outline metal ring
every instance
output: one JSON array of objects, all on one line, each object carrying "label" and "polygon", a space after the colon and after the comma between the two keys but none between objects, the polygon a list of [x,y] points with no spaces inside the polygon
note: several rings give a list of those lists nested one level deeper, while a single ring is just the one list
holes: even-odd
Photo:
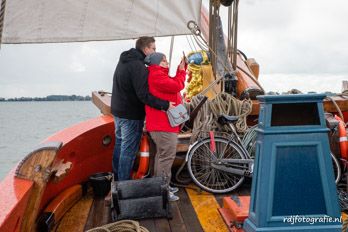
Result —
[{"label": "metal ring", "polygon": [[192,32],[192,34],[199,36],[201,35],[201,31],[198,25],[195,21],[191,20],[189,21],[188,21],[187,25],[188,29]]}]

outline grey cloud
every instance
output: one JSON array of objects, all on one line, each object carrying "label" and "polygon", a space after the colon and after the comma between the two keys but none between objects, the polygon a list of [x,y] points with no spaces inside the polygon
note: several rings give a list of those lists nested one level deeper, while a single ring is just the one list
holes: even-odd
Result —
[{"label": "grey cloud", "polygon": [[262,66],[262,72],[267,74],[276,73],[305,73],[309,74],[313,73],[320,74],[325,73],[342,74],[348,72],[348,66],[345,60],[348,60],[348,47],[345,42],[348,41],[348,32],[343,30],[344,22],[348,21],[347,11],[348,3],[344,1],[335,1],[335,4],[329,4],[325,1],[302,1],[298,0],[292,1],[270,1],[259,1],[252,5],[248,4],[240,4],[239,36],[239,47],[251,56],[256,58]]},{"label": "grey cloud", "polygon": [[[348,2],[344,0],[336,0],[333,4],[323,0],[309,1],[294,0],[290,1],[280,0],[247,0],[240,1],[238,34],[238,46],[247,56],[256,58],[261,67],[260,79],[267,90],[276,89],[278,80],[282,80],[282,85],[288,86],[301,84],[301,81],[294,82],[294,76],[309,76],[315,79],[340,82],[348,72],[348,32],[345,25],[348,20]],[[111,90],[113,72],[121,52],[134,46],[134,41],[116,41],[112,42],[30,45],[2,45],[0,52],[0,97],[31,96],[45,96],[51,94],[71,94],[88,95],[93,90],[103,89],[109,91]],[[172,65],[175,69],[183,50],[187,53],[192,50],[199,49],[188,43],[186,35],[175,39],[175,44]],[[169,54],[170,38],[157,38],[157,50]],[[313,80],[307,84],[311,84],[324,88],[320,81]],[[222,7],[221,12],[224,23],[226,23],[226,9]]]}]

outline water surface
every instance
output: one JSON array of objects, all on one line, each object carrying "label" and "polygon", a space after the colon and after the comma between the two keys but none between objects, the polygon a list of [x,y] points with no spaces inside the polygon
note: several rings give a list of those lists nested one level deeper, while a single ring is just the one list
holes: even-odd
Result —
[{"label": "water surface", "polygon": [[4,178],[7,173],[26,155],[34,149],[47,137],[67,127],[100,115],[100,111],[92,102],[86,101],[64,101],[62,102],[0,102],[0,181]]}]

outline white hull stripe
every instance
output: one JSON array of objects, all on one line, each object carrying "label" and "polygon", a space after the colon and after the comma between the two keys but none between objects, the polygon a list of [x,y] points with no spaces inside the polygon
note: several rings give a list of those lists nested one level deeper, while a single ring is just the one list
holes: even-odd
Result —
[{"label": "white hull stripe", "polygon": [[339,140],[341,142],[348,141],[346,136],[344,137],[340,137]]},{"label": "white hull stripe", "polygon": [[140,156],[143,157],[149,157],[149,152],[140,152]]}]

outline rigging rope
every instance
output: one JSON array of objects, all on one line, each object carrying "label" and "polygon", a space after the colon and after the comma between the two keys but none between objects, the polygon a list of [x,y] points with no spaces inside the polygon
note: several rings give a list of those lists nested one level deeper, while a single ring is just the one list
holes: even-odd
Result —
[{"label": "rigging rope", "polygon": [[[244,133],[248,128],[246,122],[246,116],[250,113],[252,108],[252,104],[251,100],[246,99],[241,101],[229,94],[222,92],[217,95],[214,100],[208,100],[202,107],[194,121],[191,141],[194,141],[198,136],[201,131],[207,131],[219,129],[223,131],[229,131],[229,127],[222,128],[218,125],[217,120],[218,116],[222,114],[233,115],[238,115],[239,118],[236,124],[236,128],[239,133]],[[225,68],[227,70],[225,63],[217,55],[213,50],[202,37],[201,34],[194,31],[194,27],[191,27],[191,31],[194,38],[196,37],[201,39],[210,50],[216,56],[218,60]],[[190,110],[194,109],[199,103],[201,101],[203,93],[192,97],[190,103],[186,103],[187,108]],[[210,84],[203,92],[212,87]],[[191,43],[189,43],[191,50],[192,48]]]},{"label": "rigging rope", "polygon": [[6,0],[2,0],[1,2],[0,9],[0,46],[1,48],[2,38],[3,31],[4,25],[4,18],[5,12]]},{"label": "rigging rope", "polygon": [[331,97],[327,96],[326,98],[332,101],[332,102],[337,110],[338,114],[339,114],[341,119],[344,120],[343,114],[341,110],[335,100]]}]

